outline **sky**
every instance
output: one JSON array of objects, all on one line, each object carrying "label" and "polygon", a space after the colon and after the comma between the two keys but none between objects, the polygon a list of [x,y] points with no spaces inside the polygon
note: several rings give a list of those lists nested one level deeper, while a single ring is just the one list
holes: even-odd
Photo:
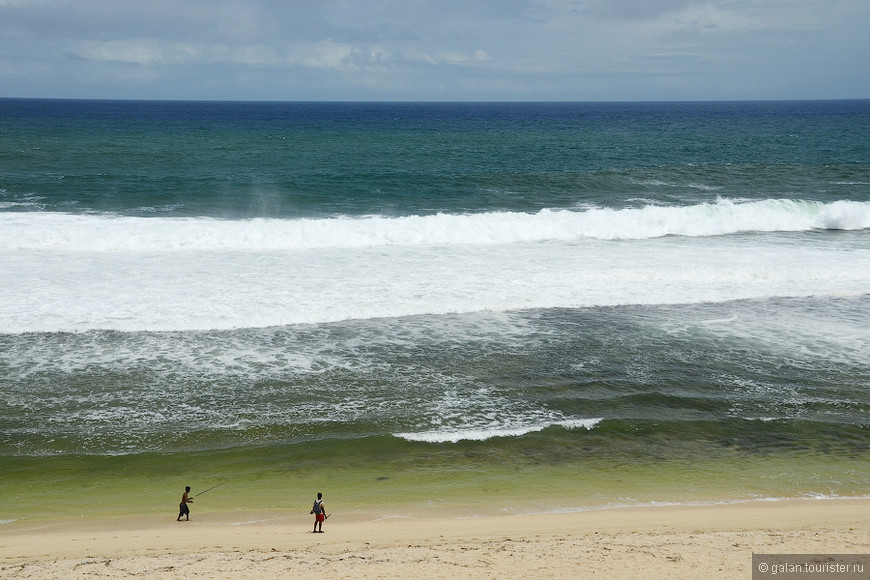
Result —
[{"label": "sky", "polygon": [[134,99],[321,101],[645,101],[870,98],[870,0],[233,0],[0,0],[0,97]]}]

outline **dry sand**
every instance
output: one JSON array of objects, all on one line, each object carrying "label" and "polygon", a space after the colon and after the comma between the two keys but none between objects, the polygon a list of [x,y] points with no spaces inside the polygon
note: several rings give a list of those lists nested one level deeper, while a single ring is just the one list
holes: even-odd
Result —
[{"label": "dry sand", "polygon": [[471,518],[394,518],[375,521],[344,521],[336,514],[325,523],[323,534],[312,534],[308,517],[295,516],[243,524],[235,523],[248,516],[203,514],[189,522],[176,523],[173,517],[143,521],[91,520],[72,522],[4,524],[0,529],[0,578],[296,578],[306,576],[321,578],[687,578],[751,578],[751,553],[870,553],[870,499],[837,499],[740,503],[723,505],[635,507],[557,514]]}]

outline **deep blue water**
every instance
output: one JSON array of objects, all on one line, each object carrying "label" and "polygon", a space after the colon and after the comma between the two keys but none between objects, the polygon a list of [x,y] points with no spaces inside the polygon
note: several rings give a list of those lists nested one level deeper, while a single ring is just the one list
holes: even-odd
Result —
[{"label": "deep blue water", "polygon": [[[0,100],[4,202],[38,200],[37,207],[52,211],[207,216],[226,218],[358,215],[427,215],[438,212],[535,211],[545,208],[575,208],[587,203],[607,207],[636,207],[650,202],[670,204],[697,203],[714,195],[752,199],[792,197],[815,200],[866,199],[867,132],[870,121],[869,101],[773,103],[524,104],[236,103],[138,102]],[[701,192],[692,190],[692,184],[711,188]]]}]

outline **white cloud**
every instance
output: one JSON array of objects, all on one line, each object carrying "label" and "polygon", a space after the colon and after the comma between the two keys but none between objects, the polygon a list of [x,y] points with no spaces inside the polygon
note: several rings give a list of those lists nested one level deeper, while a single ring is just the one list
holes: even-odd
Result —
[{"label": "white cloud", "polygon": [[359,50],[349,43],[335,42],[331,38],[317,43],[299,46],[298,49],[302,64],[308,67],[344,70],[355,68],[352,60],[354,56],[360,54]]},{"label": "white cloud", "polygon": [[71,49],[70,53],[81,59],[93,61],[130,63],[144,65],[172,64],[196,62],[202,59],[201,49],[197,46],[186,43],[173,42],[169,43],[158,41],[154,39],[130,39],[128,40],[94,41],[81,42]]},{"label": "white cloud", "polygon": [[269,66],[274,67],[286,64],[286,58],[275,49],[275,47],[259,44],[252,44],[248,45],[213,47],[207,51],[208,56],[207,60],[214,62],[224,62],[233,63],[257,67]]},{"label": "white cloud", "polygon": [[470,53],[459,51],[441,51],[431,54],[422,54],[412,50],[403,58],[399,58],[391,49],[375,44],[370,45],[339,42],[330,39],[309,43],[295,43],[280,47],[258,44],[237,45],[176,42],[166,42],[155,39],[129,39],[120,40],[80,42],[68,52],[76,58],[96,62],[127,63],[154,67],[162,65],[233,63],[258,67],[298,67],[349,72],[379,68],[406,68],[416,61],[423,61],[432,66],[450,65],[467,66],[489,62],[489,56],[485,50],[478,49]]}]

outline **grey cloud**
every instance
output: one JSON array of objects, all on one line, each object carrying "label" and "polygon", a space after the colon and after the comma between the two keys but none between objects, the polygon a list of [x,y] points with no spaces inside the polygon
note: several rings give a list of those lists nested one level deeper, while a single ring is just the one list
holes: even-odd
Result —
[{"label": "grey cloud", "polygon": [[135,96],[145,98],[449,98],[526,99],[774,98],[791,94],[863,96],[870,94],[870,65],[853,55],[867,52],[866,25],[870,20],[870,4],[851,0],[478,0],[371,0],[367,2],[276,0],[151,0],[145,3],[110,0],[0,0],[0,96]]}]

